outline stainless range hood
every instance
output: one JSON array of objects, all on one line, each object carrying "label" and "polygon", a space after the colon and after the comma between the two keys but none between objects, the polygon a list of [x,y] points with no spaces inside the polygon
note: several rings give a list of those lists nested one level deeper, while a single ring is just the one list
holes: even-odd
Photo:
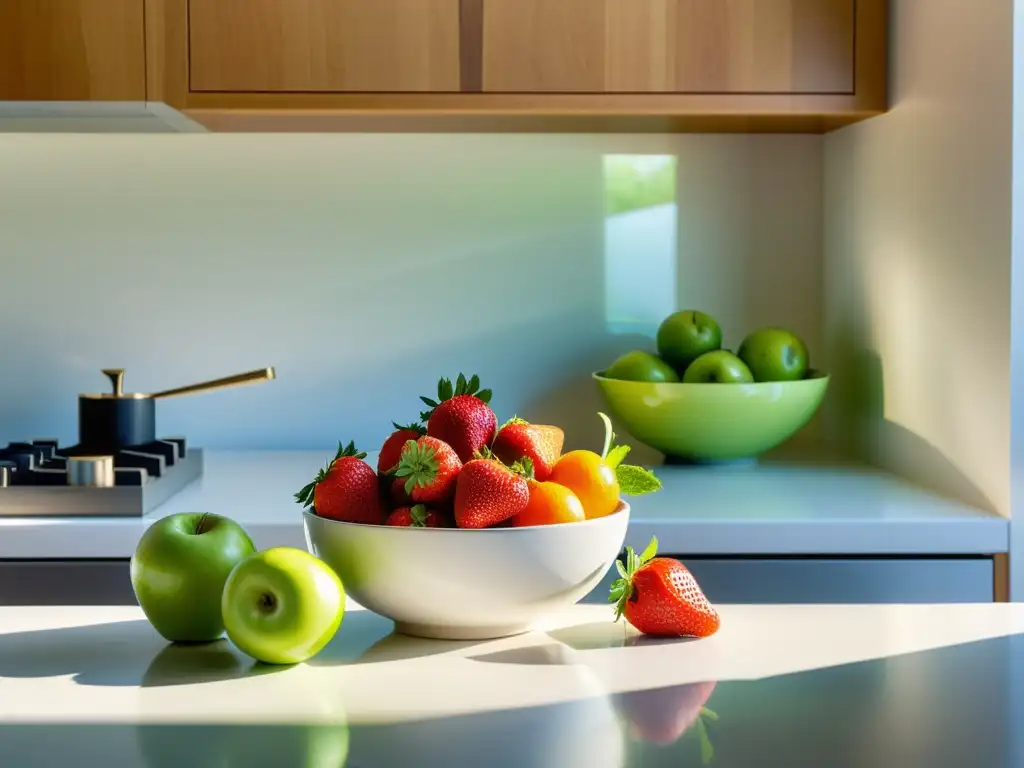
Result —
[{"label": "stainless range hood", "polygon": [[206,133],[206,129],[180,112],[160,102],[102,101],[0,101],[0,133]]}]

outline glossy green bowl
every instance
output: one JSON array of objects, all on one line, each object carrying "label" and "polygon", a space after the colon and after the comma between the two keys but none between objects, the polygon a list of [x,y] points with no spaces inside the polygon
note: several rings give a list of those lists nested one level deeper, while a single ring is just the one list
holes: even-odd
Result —
[{"label": "glossy green bowl", "polygon": [[829,383],[829,375],[813,370],[807,378],[799,381],[740,384],[708,383],[654,383],[607,379],[600,372],[593,374],[611,413],[627,430],[634,439],[673,458],[693,462],[711,462],[753,458],[784,443],[809,422],[822,402]]}]

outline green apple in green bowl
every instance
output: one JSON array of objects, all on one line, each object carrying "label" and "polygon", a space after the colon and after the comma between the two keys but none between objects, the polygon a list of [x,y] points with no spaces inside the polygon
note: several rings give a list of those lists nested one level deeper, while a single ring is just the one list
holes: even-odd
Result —
[{"label": "green apple in green bowl", "polygon": [[807,347],[799,337],[787,330],[775,327],[761,328],[748,335],[739,348],[738,355],[748,366],[756,381],[762,382],[779,381],[797,381],[806,378],[809,368],[809,355]]},{"label": "green apple in green bowl", "polygon": [[343,620],[345,608],[345,592],[339,577],[327,564],[305,551],[288,547],[276,547],[251,555],[233,569],[224,587],[221,606],[228,637],[241,651],[258,660],[270,664],[298,664],[314,656],[334,637]]},{"label": "green apple in green bowl", "polygon": [[719,349],[722,343],[722,331],[717,322],[710,316],[700,311],[686,310],[669,315],[659,326],[656,338],[658,354],[681,374],[692,362],[705,353]]},{"label": "green apple in green bowl", "polygon": [[747,365],[736,355],[726,350],[717,350],[703,354],[689,365],[683,378],[683,382],[688,384],[697,383],[752,383],[754,379]]},{"label": "green apple in green bowl", "polygon": [[221,613],[221,593],[232,568],[256,551],[253,542],[242,526],[226,517],[207,513],[180,513],[157,520],[143,534],[130,563],[130,578],[137,600],[145,615],[160,635],[171,642],[211,642],[223,636],[225,629]]},{"label": "green apple in green bowl", "polygon": [[657,356],[642,350],[634,350],[624,354],[615,360],[605,371],[605,377],[620,380],[654,382],[679,382],[678,373],[673,367]]}]

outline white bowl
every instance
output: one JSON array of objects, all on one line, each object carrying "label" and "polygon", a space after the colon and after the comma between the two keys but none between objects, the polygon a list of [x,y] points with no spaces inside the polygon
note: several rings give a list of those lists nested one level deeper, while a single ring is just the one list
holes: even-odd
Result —
[{"label": "white bowl", "polygon": [[621,502],[616,512],[607,517],[559,525],[474,530],[380,526],[337,522],[304,512],[304,523],[308,550],[332,567],[340,577],[347,593],[360,605],[394,621],[398,632],[419,637],[465,640],[488,639],[527,632],[544,617],[575,604],[599,583],[622,550],[629,519],[629,504]]}]

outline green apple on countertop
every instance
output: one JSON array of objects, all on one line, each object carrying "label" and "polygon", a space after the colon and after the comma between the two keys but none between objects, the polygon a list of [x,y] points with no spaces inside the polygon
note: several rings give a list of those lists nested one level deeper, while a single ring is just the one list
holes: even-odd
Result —
[{"label": "green apple on countertop", "polygon": [[158,520],[145,531],[130,562],[130,578],[137,600],[145,615],[160,635],[171,642],[210,642],[223,636],[225,629],[221,609],[221,593],[230,573],[237,564],[256,551],[251,538],[239,524],[225,517],[207,513],[179,513]]},{"label": "green apple on countertop", "polygon": [[754,378],[749,368],[738,356],[726,350],[715,350],[704,354],[699,357],[688,366],[682,380],[685,383],[753,383]]},{"label": "green apple on countertop", "polygon": [[738,355],[747,364],[756,381],[793,381],[805,378],[809,369],[809,353],[803,341],[791,332],[780,328],[770,327],[758,330],[748,335],[739,348]]},{"label": "green apple on countertop", "polygon": [[809,355],[806,344],[793,332],[777,327],[767,327],[755,331],[746,337],[735,354],[722,348],[723,335],[720,325],[709,314],[696,310],[685,310],[671,314],[659,326],[656,338],[657,354],[638,349],[624,353],[598,375],[607,379],[653,383],[670,383],[681,382],[685,384],[794,381],[806,378],[810,370]]},{"label": "green apple on countertop", "polygon": [[303,662],[320,652],[335,635],[343,620],[345,609],[345,591],[337,574],[321,560],[305,551],[288,547],[276,547],[250,555],[233,569],[223,589],[222,610],[228,637],[240,650],[258,660],[270,664],[294,664]]},{"label": "green apple on countertop", "polygon": [[606,377],[622,380],[652,382],[679,382],[679,376],[674,368],[656,355],[640,350],[633,350],[617,358],[605,371]]}]

